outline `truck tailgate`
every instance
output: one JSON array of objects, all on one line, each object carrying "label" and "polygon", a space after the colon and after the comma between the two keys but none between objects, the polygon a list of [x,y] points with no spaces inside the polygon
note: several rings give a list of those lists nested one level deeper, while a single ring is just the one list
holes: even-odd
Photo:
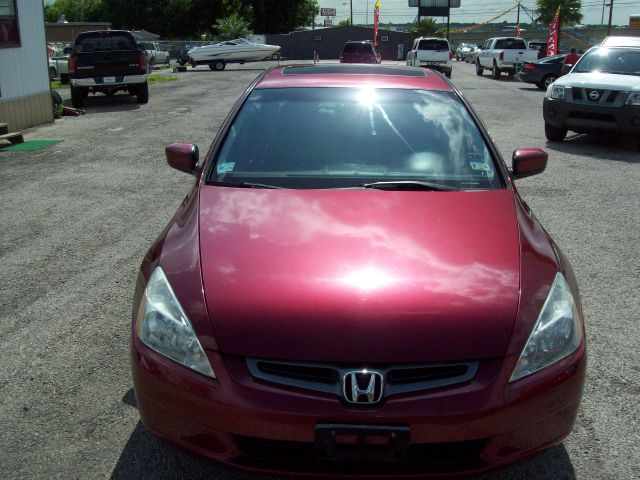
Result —
[{"label": "truck tailgate", "polygon": [[82,78],[112,76],[138,75],[145,73],[140,67],[140,52],[136,50],[116,50],[114,51],[100,51],[81,53],[77,53],[76,70],[73,78]]}]

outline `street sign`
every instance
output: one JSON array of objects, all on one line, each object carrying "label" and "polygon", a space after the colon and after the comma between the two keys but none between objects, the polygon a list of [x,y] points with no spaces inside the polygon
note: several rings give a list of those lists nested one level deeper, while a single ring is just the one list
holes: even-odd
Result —
[{"label": "street sign", "polygon": [[[320,11],[321,12],[320,15],[323,16],[327,17],[328,16],[336,16],[336,9],[334,8],[321,8]],[[458,2],[461,0],[457,0]]]},{"label": "street sign", "polygon": [[461,0],[408,0],[408,7],[427,7],[431,8],[435,7],[446,8],[460,8],[461,4]]},{"label": "street sign", "polygon": [[333,26],[333,22],[332,19],[327,18],[325,19],[324,20],[324,25],[325,27],[329,27]]}]

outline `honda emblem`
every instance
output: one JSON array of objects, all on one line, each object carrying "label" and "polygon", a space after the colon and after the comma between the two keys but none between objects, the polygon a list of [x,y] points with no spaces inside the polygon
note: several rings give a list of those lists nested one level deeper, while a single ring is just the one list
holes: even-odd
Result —
[{"label": "honda emblem", "polygon": [[346,401],[353,404],[375,404],[381,400],[383,392],[383,381],[384,377],[381,372],[364,369],[362,370],[354,370],[346,372],[343,377],[343,394]]}]

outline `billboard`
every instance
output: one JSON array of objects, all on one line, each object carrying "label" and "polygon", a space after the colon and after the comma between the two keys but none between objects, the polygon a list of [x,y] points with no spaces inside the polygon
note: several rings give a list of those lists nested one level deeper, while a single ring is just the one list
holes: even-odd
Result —
[{"label": "billboard", "polygon": [[459,8],[461,5],[461,0],[408,0],[408,7],[441,7],[448,8],[446,7],[455,8]]},{"label": "billboard", "polygon": [[323,16],[336,16],[336,9],[334,8],[321,8],[321,12],[320,15]]}]

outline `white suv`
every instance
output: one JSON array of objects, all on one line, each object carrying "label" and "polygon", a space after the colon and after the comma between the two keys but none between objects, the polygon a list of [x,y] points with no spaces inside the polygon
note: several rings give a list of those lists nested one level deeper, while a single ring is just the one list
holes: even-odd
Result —
[{"label": "white suv", "polygon": [[412,50],[407,54],[407,65],[430,68],[442,72],[450,79],[452,70],[452,61],[453,55],[448,40],[444,38],[424,37],[420,37],[414,41]]}]

